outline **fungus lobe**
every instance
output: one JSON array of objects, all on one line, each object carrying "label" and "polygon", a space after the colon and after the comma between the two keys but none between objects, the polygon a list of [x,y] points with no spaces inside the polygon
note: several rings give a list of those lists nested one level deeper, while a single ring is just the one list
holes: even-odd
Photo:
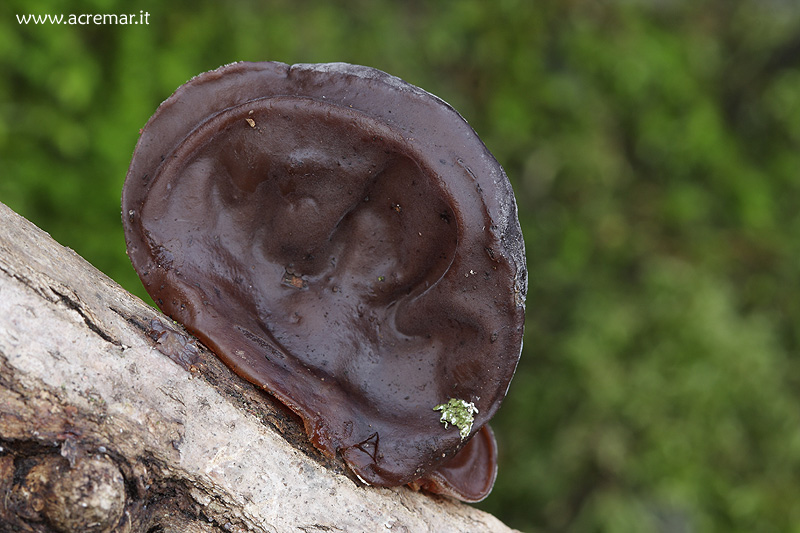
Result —
[{"label": "fungus lobe", "polygon": [[[526,286],[524,249],[512,191],[504,171],[460,115],[439,98],[378,70],[341,63],[299,65],[268,62],[232,64],[191,79],[163,103],[141,132],[122,192],[123,219],[128,253],[148,293],[165,313],[183,324],[238,374],[275,396],[301,417],[312,443],[330,456],[339,454],[358,477],[371,485],[390,486],[409,484],[476,502],[489,493],[496,471],[494,438],[486,425],[504,397],[520,356]],[[435,406],[470,405],[468,423],[445,427]]]}]

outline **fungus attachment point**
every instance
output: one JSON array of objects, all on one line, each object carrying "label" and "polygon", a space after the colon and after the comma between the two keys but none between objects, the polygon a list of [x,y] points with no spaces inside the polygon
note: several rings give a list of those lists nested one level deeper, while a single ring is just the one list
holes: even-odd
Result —
[{"label": "fungus attachment point", "polygon": [[[161,309],[203,341],[235,372],[273,395],[302,417],[312,443],[328,455],[340,455],[360,480],[379,486],[413,485],[473,502],[491,489],[496,466],[494,440],[487,425],[504,397],[520,356],[526,285],[524,249],[513,194],[505,173],[464,120],[450,106],[426,92],[375,69],[344,64],[290,65],[269,63],[235,63],[191,79],[160,106],[141,133],[123,189],[123,220],[129,256],[145,287]],[[437,413],[431,408],[450,398]],[[459,429],[446,429],[440,419]]]}]

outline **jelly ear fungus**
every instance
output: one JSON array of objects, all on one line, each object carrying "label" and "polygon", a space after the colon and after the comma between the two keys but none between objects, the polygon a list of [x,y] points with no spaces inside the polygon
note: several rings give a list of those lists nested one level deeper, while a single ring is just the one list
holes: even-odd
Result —
[{"label": "jelly ear fungus", "polygon": [[[520,356],[527,284],[523,243],[513,193],[504,171],[462,117],[440,98],[375,69],[339,63],[296,65],[268,62],[232,64],[191,79],[163,103],[142,130],[122,192],[123,219],[129,256],[148,293],[165,313],[186,326],[236,373],[272,394],[301,417],[311,441],[326,454],[339,455],[363,482],[386,487],[407,484],[474,502],[489,494],[496,472],[496,445],[487,423],[503,400]],[[446,404],[470,406],[460,423],[447,424],[439,408]]]}]

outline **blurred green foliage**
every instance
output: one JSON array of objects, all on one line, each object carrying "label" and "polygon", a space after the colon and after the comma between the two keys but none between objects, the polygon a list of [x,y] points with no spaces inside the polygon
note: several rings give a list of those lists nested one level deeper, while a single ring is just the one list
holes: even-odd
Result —
[{"label": "blurred green foliage", "polygon": [[[160,102],[191,76],[235,60],[340,61],[370,65],[399,76],[444,98],[463,113],[506,169],[516,190],[527,245],[530,280],[525,351],[506,402],[493,423],[500,442],[501,466],[495,492],[480,505],[513,526],[528,531],[635,532],[800,531],[800,344],[800,208],[800,6],[788,0],[635,1],[511,0],[309,2],[305,0],[138,2],[134,9],[117,0],[39,1],[6,0],[0,9],[0,200],[42,227],[134,293],[146,296],[126,257],[120,221],[119,193],[139,130]],[[16,23],[15,14],[139,12],[149,11],[149,26],[25,26]]]}]

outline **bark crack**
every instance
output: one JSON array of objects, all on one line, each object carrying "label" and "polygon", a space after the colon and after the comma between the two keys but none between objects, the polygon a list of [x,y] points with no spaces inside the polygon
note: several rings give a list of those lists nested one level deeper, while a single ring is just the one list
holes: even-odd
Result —
[{"label": "bark crack", "polygon": [[104,340],[116,346],[122,346],[121,342],[104,331],[89,315],[84,309],[82,304],[77,296],[63,293],[51,286],[50,289],[55,295],[59,297],[59,301],[66,306],[79,314],[88,328]]}]

